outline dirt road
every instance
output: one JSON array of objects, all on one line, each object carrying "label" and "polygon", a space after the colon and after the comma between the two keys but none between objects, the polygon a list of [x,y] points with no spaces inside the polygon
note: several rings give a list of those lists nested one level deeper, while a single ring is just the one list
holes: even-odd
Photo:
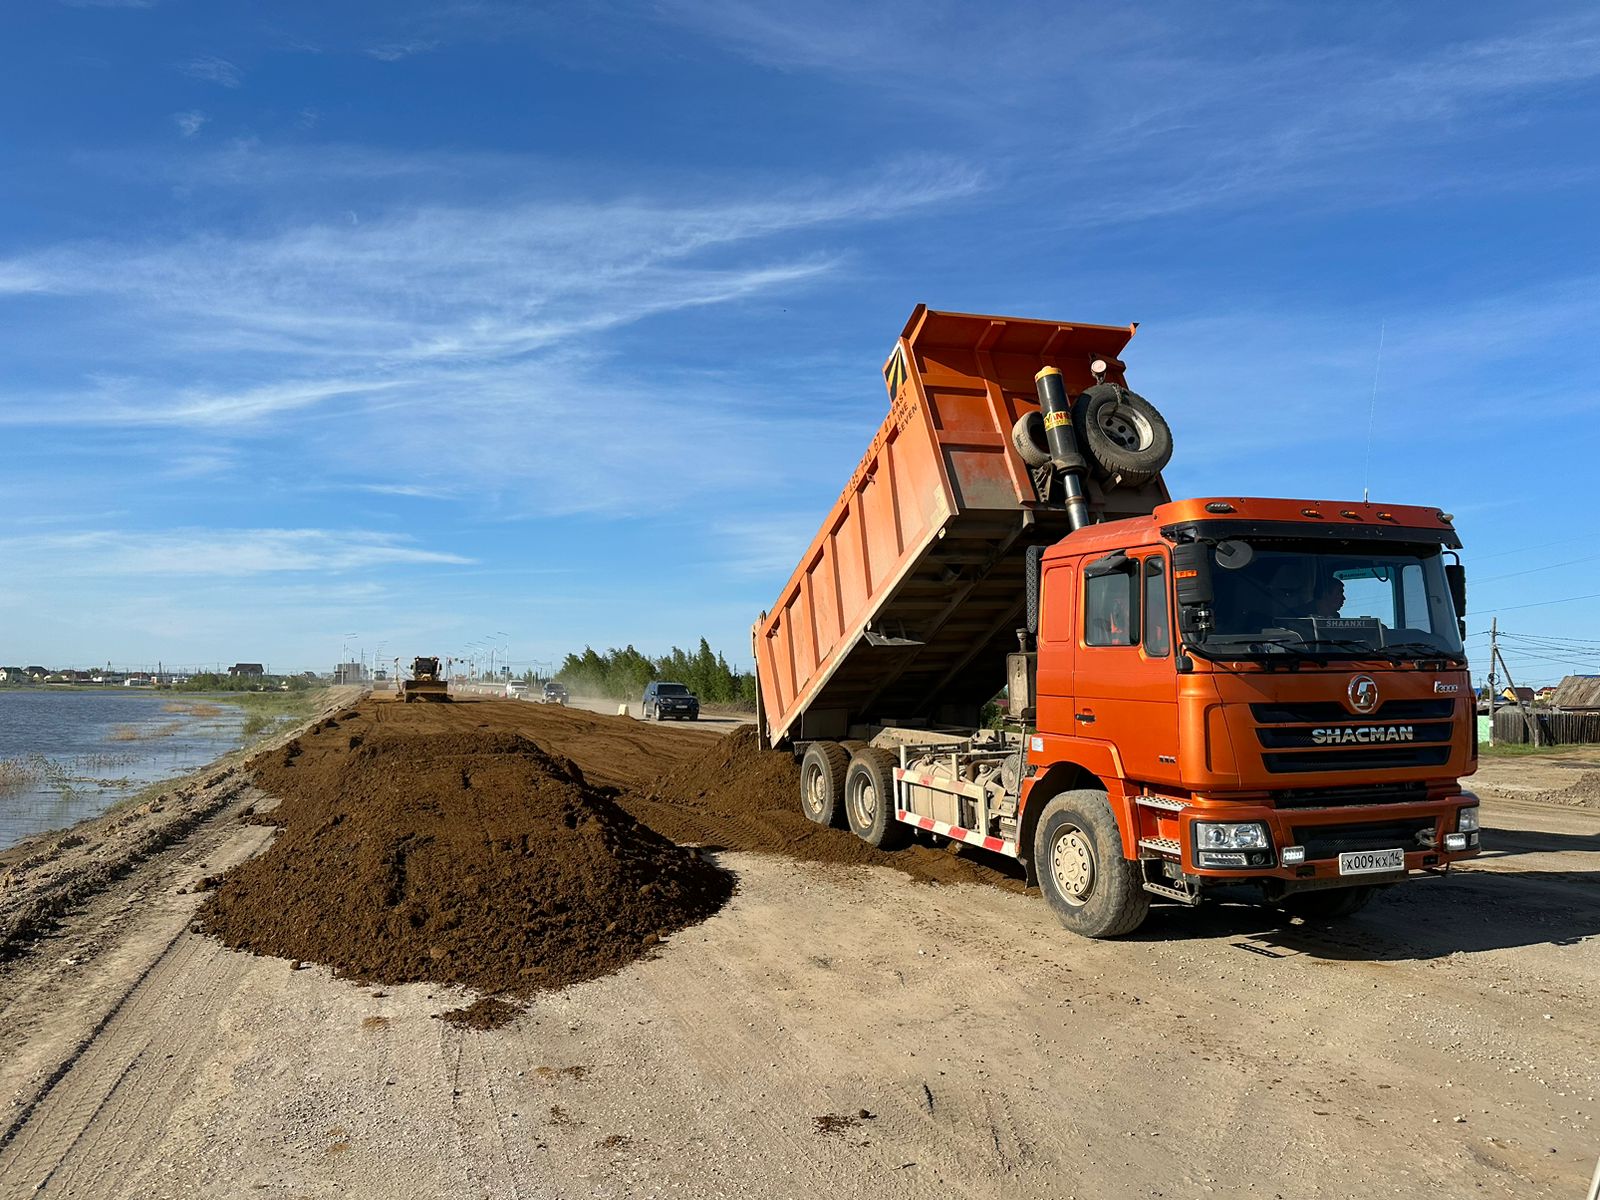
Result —
[{"label": "dirt road", "polygon": [[[495,1032],[461,1031],[434,1018],[468,996],[427,985],[365,988],[278,960],[246,956],[186,930],[199,897],[178,888],[261,849],[270,832],[235,820],[250,792],[65,920],[55,935],[0,967],[0,1195],[379,1197],[1198,1196],[1580,1195],[1595,1165],[1600,960],[1600,809],[1559,793],[1600,761],[1497,760],[1479,776],[1490,854],[1450,879],[1401,888],[1336,931],[1318,931],[1245,906],[1158,911],[1134,940],[1090,944],[1062,932],[1039,899],[1008,886],[916,884],[892,869],[796,862],[773,854],[721,853],[740,890],[722,911],[614,975],[536,997],[525,1014]],[[550,721],[536,704],[378,705],[379,721],[518,729],[612,785],[625,788],[704,749],[704,734],[569,712]]]}]

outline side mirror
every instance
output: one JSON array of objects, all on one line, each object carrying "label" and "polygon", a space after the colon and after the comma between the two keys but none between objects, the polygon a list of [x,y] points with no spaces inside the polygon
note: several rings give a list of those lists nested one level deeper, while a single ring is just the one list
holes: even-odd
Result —
[{"label": "side mirror", "polygon": [[1464,619],[1467,611],[1466,580],[1465,568],[1460,562],[1446,564],[1444,568],[1451,596],[1458,618]]},{"label": "side mirror", "polygon": [[1210,606],[1214,601],[1211,557],[1207,545],[1199,542],[1186,542],[1174,547],[1171,554],[1176,600],[1181,607]]}]

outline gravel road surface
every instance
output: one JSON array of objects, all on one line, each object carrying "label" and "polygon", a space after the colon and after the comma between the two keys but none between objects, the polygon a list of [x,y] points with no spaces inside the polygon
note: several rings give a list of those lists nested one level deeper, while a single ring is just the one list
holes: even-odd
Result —
[{"label": "gravel road surface", "polygon": [[[1600,908],[1600,759],[1572,756],[1489,761],[1478,777],[1489,853],[1465,871],[1398,889],[1338,928],[1317,929],[1247,906],[1157,910],[1135,939],[1094,944],[1065,934],[1037,897],[1002,886],[917,884],[891,869],[796,862],[773,854],[721,853],[740,889],[724,910],[616,974],[534,998],[526,1012],[498,1031],[462,1030],[435,1017],[472,996],[433,986],[361,987],[312,967],[234,952],[190,930],[197,881],[261,850],[272,831],[238,820],[246,805],[271,803],[247,787],[178,842],[68,913],[53,933],[0,964],[0,1197],[789,1197],[806,1194],[895,1196],[1580,1196],[1595,1166]],[[488,701],[450,706],[391,706],[385,720],[445,720],[538,732],[535,705]],[[697,728],[643,729],[614,718],[599,734],[666,769],[706,745]],[[584,741],[570,724],[558,752],[580,760]]]}]

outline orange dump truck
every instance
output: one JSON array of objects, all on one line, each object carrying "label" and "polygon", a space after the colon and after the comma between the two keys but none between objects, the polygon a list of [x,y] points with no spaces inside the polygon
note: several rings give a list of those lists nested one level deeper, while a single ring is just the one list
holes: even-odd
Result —
[{"label": "orange dump truck", "polygon": [[[1161,413],[1127,387],[1121,356],[1134,329],[960,314],[917,308],[884,367],[891,408],[858,467],[774,604],[753,627],[763,737],[801,758],[801,808],[816,822],[842,824],[880,848],[918,836],[954,839],[1020,859],[1066,927],[1094,938],[1133,931],[1156,900],[1194,906],[1211,895],[1251,895],[1318,919],[1354,913],[1381,888],[1419,874],[1438,874],[1479,851],[1478,802],[1458,781],[1476,768],[1476,727],[1461,637],[1466,582],[1451,517],[1435,508],[1340,501],[1222,497],[1172,501],[1160,474],[1174,447]],[[983,709],[1000,695],[1003,718],[983,728]]]}]

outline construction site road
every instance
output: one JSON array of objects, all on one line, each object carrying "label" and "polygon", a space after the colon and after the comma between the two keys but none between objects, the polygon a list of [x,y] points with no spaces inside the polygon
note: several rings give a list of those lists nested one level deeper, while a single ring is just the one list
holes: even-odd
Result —
[{"label": "construction site road", "polygon": [[[1600,756],[1487,760],[1478,778],[1488,852],[1464,871],[1396,889],[1347,923],[1318,929],[1252,906],[1160,907],[1135,938],[1093,943],[1065,933],[1042,902],[997,870],[994,885],[916,883],[894,869],[802,862],[772,853],[717,853],[739,888],[723,909],[614,974],[534,997],[509,1025],[480,1032],[435,1019],[470,995],[430,984],[362,987],[316,966],[239,953],[191,930],[197,879],[260,852],[272,831],[237,819],[244,805],[268,802],[248,789],[189,834],[62,918],[56,929],[0,969],[0,1197],[789,1197],[811,1194],[899,1197],[1581,1195],[1595,1166],[1600,972]],[[638,788],[711,745],[703,732],[503,700],[408,706],[369,699],[362,714],[386,729],[517,731],[609,787]]]}]

